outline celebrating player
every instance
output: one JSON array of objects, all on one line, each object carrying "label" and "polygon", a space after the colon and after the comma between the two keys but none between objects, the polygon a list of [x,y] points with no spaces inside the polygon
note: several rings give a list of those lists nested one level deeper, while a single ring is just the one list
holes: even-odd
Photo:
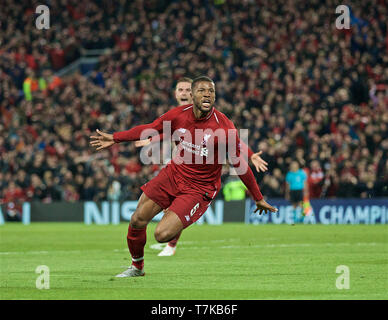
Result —
[{"label": "celebrating player", "polygon": [[229,160],[246,186],[256,203],[256,212],[278,212],[275,208],[265,201],[255,180],[252,172],[244,158],[244,154],[253,155],[243,147],[233,124],[224,114],[215,109],[215,84],[209,77],[197,77],[192,84],[193,104],[176,107],[167,112],[150,124],[137,126],[129,130],[110,134],[97,130],[98,136],[91,136],[90,144],[98,150],[104,149],[121,142],[139,140],[143,130],[152,129],[160,133],[166,124],[171,126],[173,137],[179,141],[177,154],[157,176],[141,187],[143,192],[139,200],[137,208],[131,218],[128,230],[127,241],[132,260],[132,265],[116,277],[135,277],[144,275],[144,247],[146,243],[146,227],[153,217],[165,209],[165,213],[155,230],[155,237],[158,242],[167,242],[174,238],[180,232],[199,219],[207,209],[219,191],[221,184],[221,171],[226,155],[223,151],[228,150]]},{"label": "celebrating player", "polygon": [[[178,80],[175,89],[175,97],[177,101],[179,106],[184,105],[192,104],[191,83],[192,85],[193,80],[187,77],[183,77]],[[181,235],[180,231],[175,238],[170,241],[158,255],[159,256],[171,256],[175,254],[176,250],[177,243]],[[260,172],[260,171],[265,172],[267,169],[267,163],[260,156],[261,152],[253,154],[252,151],[251,161],[255,166],[257,171]],[[151,143],[151,138],[147,138],[149,139],[139,140],[135,142],[136,147],[142,147],[147,145]],[[155,143],[159,142],[159,140],[163,139],[163,134],[153,137],[152,142]]]}]

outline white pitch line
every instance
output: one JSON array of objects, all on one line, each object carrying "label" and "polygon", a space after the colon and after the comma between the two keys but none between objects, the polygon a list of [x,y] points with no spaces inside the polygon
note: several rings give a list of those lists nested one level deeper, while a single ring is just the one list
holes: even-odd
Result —
[{"label": "white pitch line", "polygon": [[[355,246],[353,245],[362,246],[367,246],[388,245],[385,243],[377,243],[373,242],[369,243],[362,243],[358,242],[360,243],[299,243],[277,244],[269,244],[263,245],[265,244],[251,245],[233,245],[221,246],[217,248],[225,249],[229,249],[254,248],[270,248],[303,247],[326,246]],[[210,249],[215,247],[213,246],[188,246],[185,248],[192,249]]]},{"label": "white pitch line", "polygon": [[[193,244],[197,244],[202,242],[211,243],[216,243],[231,242],[238,241],[241,239],[231,238],[229,239],[211,240],[207,240],[189,241],[179,241],[179,244],[182,245]],[[164,243],[158,243],[150,245],[150,248],[156,250],[162,250],[168,244]]]},{"label": "white pitch line", "polygon": [[305,243],[283,244],[278,244],[256,245],[245,245],[241,246],[237,245],[223,246],[220,248],[264,248],[269,247],[267,248],[280,247],[278,248],[287,247],[303,247],[324,246],[348,246],[352,245],[363,246],[375,246],[380,244],[384,245],[384,243],[377,243],[373,242],[369,243],[365,242],[366,243],[362,243],[358,242],[360,243],[313,243],[315,244],[309,243]]},{"label": "white pitch line", "polygon": [[16,254],[14,255],[21,254],[46,254],[50,252],[46,251],[34,251],[22,252],[15,251],[11,252],[0,252],[0,255],[9,255]]},{"label": "white pitch line", "polygon": [[[346,242],[347,243],[298,243],[276,244],[240,245],[230,245],[217,247],[222,249],[243,248],[272,248],[295,247],[303,247],[326,246],[367,246],[388,245],[387,243],[365,242],[350,243]],[[33,255],[38,254],[63,253],[81,253],[84,251],[78,250],[68,250],[70,251],[62,250],[58,251],[54,250],[52,251],[34,251],[20,252],[16,251],[10,252],[0,252],[0,255],[8,255],[29,254]],[[186,244],[198,243],[195,241],[183,241],[179,243],[188,249],[196,249],[215,248],[215,246],[191,246]],[[150,245],[151,249],[159,250],[163,249],[166,244],[158,243]],[[227,242],[230,240],[210,240],[208,241],[197,241],[199,242],[216,243],[223,242]],[[120,252],[129,251],[126,247],[121,249],[114,249],[113,252]],[[91,250],[94,251],[103,251],[101,250]]]},{"label": "white pitch line", "polygon": [[156,250],[160,250],[164,249],[164,246],[165,248],[167,244],[163,243],[158,243],[151,245],[150,248]]}]

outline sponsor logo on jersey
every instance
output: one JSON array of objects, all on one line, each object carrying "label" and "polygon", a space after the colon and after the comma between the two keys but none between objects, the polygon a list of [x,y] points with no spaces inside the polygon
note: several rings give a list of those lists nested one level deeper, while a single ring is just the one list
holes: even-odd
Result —
[{"label": "sponsor logo on jersey", "polygon": [[204,156],[207,157],[208,155],[208,149],[205,147],[203,147],[202,149],[201,147],[200,156]]}]

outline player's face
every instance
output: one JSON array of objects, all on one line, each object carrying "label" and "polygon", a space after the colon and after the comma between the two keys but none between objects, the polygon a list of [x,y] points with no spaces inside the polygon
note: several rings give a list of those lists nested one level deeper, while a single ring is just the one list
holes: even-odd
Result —
[{"label": "player's face", "polygon": [[179,105],[191,104],[192,103],[191,84],[190,82],[179,82],[176,87],[175,93],[175,97]]},{"label": "player's face", "polygon": [[215,101],[215,87],[214,83],[206,81],[202,81],[198,83],[197,83],[194,89],[193,96],[193,100],[195,107],[201,111],[202,113],[206,113],[210,111],[214,105]]}]

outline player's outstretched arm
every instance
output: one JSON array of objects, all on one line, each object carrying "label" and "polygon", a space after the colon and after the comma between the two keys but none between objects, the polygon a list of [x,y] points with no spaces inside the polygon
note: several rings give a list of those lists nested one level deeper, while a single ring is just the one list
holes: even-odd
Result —
[{"label": "player's outstretched arm", "polygon": [[236,137],[237,146],[241,146],[241,148],[238,148],[236,154],[231,153],[231,164],[235,167],[245,168],[244,173],[239,174],[239,177],[243,182],[249,191],[251,195],[255,201],[257,207],[255,211],[256,212],[260,210],[259,215],[263,212],[276,212],[279,210],[274,207],[270,205],[265,201],[258,185],[254,177],[253,173],[248,164],[244,159],[244,150],[247,150],[248,156],[254,165],[259,173],[261,168],[267,170],[267,163],[260,157],[262,150],[254,155],[252,151],[244,142],[239,139],[237,132],[232,122],[230,122],[230,129],[235,130]]},{"label": "player's outstretched arm", "polygon": [[[259,211],[260,209],[259,214],[271,212],[276,212],[279,210],[278,209],[272,206],[265,201],[262,194],[261,195],[260,189],[253,175],[252,171],[247,164],[248,163],[245,163],[246,171],[244,174],[240,174],[239,176],[249,191],[251,195],[255,201],[256,205],[256,208],[255,212]],[[244,165],[245,160],[240,158],[240,160],[243,164]]]},{"label": "player's outstretched arm", "polygon": [[90,145],[93,147],[95,147],[97,151],[108,148],[114,144],[115,144],[115,142],[113,138],[113,134],[111,134],[105,133],[97,129],[96,131],[98,134],[98,136],[90,136],[91,142],[90,140]]},{"label": "player's outstretched arm", "polygon": [[[238,151],[237,157],[232,154],[231,157],[232,157],[231,162],[234,167],[238,166],[242,169],[247,169],[242,171],[240,175],[239,173],[239,177],[243,182],[249,191],[254,200],[256,204],[256,208],[255,213],[260,209],[259,214],[271,212],[277,212],[277,209],[266,202],[255,179],[252,171],[245,160],[241,153]],[[262,160],[260,156],[262,152],[258,152],[258,157]],[[260,159],[255,159],[258,160]]]},{"label": "player's outstretched arm", "polygon": [[[118,143],[128,141],[134,141],[142,139],[146,141],[142,142],[138,142],[138,144],[148,144],[148,139],[144,139],[144,135],[142,136],[145,130],[150,129],[155,130],[157,136],[157,133],[161,134],[163,131],[163,124],[165,121],[169,122],[171,126],[174,120],[179,114],[181,109],[175,108],[170,110],[152,122],[152,123],[141,125],[136,126],[128,130],[119,132],[115,132],[113,135],[114,142]],[[150,136],[154,136],[155,132],[151,133],[147,138]],[[153,137],[151,141],[154,141]]]}]

